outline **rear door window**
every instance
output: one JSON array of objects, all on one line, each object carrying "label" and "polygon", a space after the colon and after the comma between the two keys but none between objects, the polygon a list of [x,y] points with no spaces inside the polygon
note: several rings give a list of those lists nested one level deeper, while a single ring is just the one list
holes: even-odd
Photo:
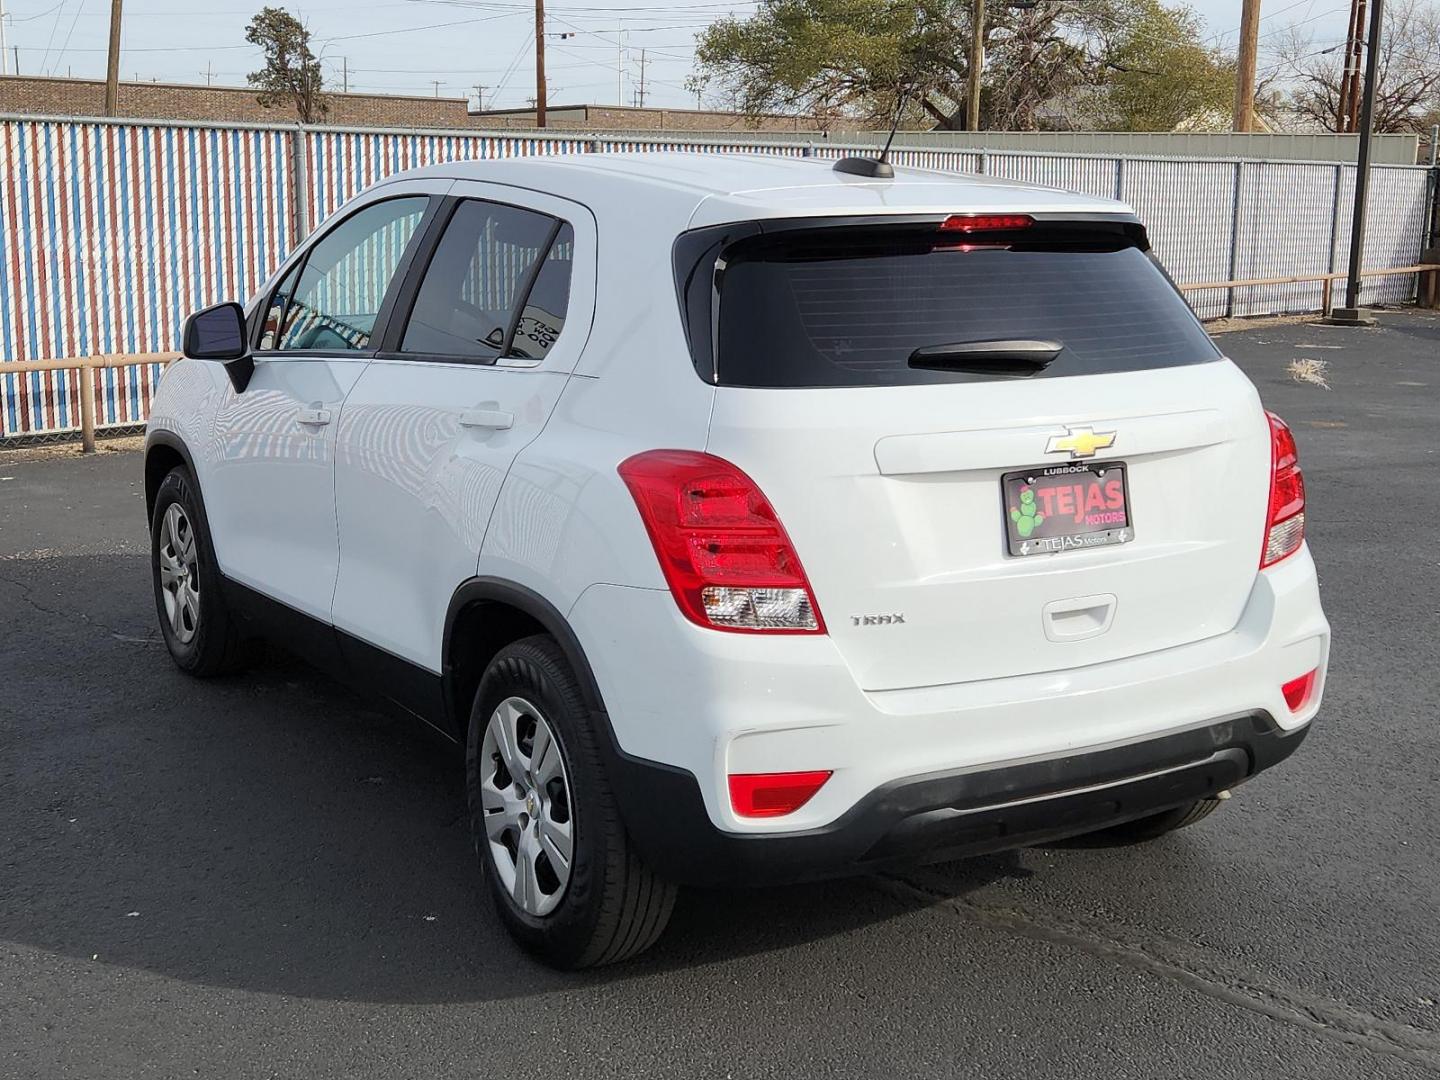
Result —
[{"label": "rear door window", "polygon": [[399,349],[404,353],[493,362],[503,356],[542,359],[561,331],[568,302],[573,236],[569,226],[550,216],[522,208],[472,199],[459,203],[445,229],[419,287]]},{"label": "rear door window", "polygon": [[[704,375],[724,385],[759,387],[883,386],[984,380],[1015,376],[1002,363],[983,371],[912,366],[916,352],[954,344],[1051,342],[1063,346],[1043,368],[1026,370],[1029,377],[1084,375],[1166,367],[1214,360],[1219,354],[1181,296],[1148,254],[1117,229],[1052,228],[958,238],[940,234],[935,225],[856,226],[762,233],[730,244],[716,261],[714,355],[695,357]],[[696,305],[691,302],[691,341],[707,346],[712,335],[695,324]]]}]

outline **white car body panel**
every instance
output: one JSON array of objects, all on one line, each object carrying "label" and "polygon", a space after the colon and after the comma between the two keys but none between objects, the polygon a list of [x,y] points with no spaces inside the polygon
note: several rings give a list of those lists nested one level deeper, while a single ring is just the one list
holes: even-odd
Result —
[{"label": "white car body panel", "polygon": [[[1268,491],[1269,432],[1254,388],[1232,364],[1220,361],[1170,369],[1042,380],[792,391],[723,388],[718,391],[707,449],[745,469],[767,494],[795,543],[832,637],[862,689],[878,691],[1011,676],[1099,663],[1225,633],[1237,623],[1258,564]],[[1047,438],[1073,424],[1116,433],[1115,445],[1100,454],[1127,464],[1134,539],[1128,543],[1055,555],[1012,558],[996,543],[1001,474],[1045,462]],[[1107,611],[1107,631],[1077,640],[1052,640],[1055,607],[1087,599]],[[864,624],[863,616],[899,614],[900,624]]]},{"label": "white car body panel", "polygon": [[[474,365],[378,359],[370,363],[348,400],[339,435],[338,461],[334,477],[336,507],[340,526],[339,571],[334,595],[333,622],[336,627],[434,673],[441,672],[444,614],[457,585],[476,574],[477,559],[501,486],[517,453],[542,430],[566,381],[563,373]],[[471,410],[493,410],[513,418],[504,429],[462,426],[465,414]]]},{"label": "white car body panel", "polygon": [[[266,593],[304,614],[328,620],[336,580],[338,547],[335,510],[335,448],[337,425],[347,395],[367,365],[365,357],[311,358],[299,356],[257,357],[253,377],[244,394],[229,393],[214,416],[214,452],[209,475],[201,479],[218,560],[227,576]],[[308,422],[310,414],[323,422]]]}]

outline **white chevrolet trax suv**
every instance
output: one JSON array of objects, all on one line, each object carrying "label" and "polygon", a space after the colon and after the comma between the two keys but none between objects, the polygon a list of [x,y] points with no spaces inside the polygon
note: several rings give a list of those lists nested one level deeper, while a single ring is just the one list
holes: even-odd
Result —
[{"label": "white chevrolet trax suv", "polygon": [[345,205],[290,257],[247,307],[223,304],[194,314],[153,404],[144,463],[157,613],[174,662],[199,677],[235,670],[263,636],[386,698],[464,745],[473,842],[500,917],[523,945],[557,967],[599,965],[635,955],[661,935],[680,884],[788,882],[956,857],[1096,831],[1133,841],[1200,820],[1232,789],[1289,755],[1304,737],[1323,692],[1329,636],[1304,535],[1304,488],[1291,432],[1215,347],[1150,253],[1144,228],[1124,204],[1006,181],[910,170],[865,177],[810,158],[651,154],[451,163],[392,176]]}]

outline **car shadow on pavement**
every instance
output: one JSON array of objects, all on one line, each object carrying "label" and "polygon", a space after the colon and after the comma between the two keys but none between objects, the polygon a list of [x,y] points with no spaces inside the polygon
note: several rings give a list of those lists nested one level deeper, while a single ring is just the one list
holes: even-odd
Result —
[{"label": "car shadow on pavement", "polygon": [[[0,662],[9,701],[24,706],[0,716],[0,939],[95,962],[137,968],[199,984],[328,999],[386,1002],[470,1001],[584,988],[860,932],[924,906],[856,880],[769,890],[684,892],[669,932],[649,954],[628,965],[580,975],[557,974],[534,963],[513,945],[489,907],[467,834],[461,757],[452,747],[277,651],[245,675],[201,682],[176,672],[155,629],[146,558],[131,554],[0,560]],[[970,863],[950,878],[961,892],[1009,873],[1014,861],[999,857]]]}]

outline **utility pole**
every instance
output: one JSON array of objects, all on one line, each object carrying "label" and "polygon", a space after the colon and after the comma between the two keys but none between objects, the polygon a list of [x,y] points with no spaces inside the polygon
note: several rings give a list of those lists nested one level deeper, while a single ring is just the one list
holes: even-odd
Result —
[{"label": "utility pole", "polygon": [[1355,131],[1360,75],[1360,61],[1365,21],[1365,0],[1351,0],[1351,5],[1342,64],[1342,78],[1337,106],[1335,131],[1340,134]]},{"label": "utility pole", "polygon": [[439,96],[439,89],[441,84],[441,80],[431,80],[434,87],[434,95],[437,99]]},{"label": "utility pole", "polygon": [[623,106],[623,47],[622,43],[623,21],[617,23],[616,43],[617,47],[616,62],[617,86],[617,106]]},{"label": "utility pole", "polygon": [[967,101],[967,131],[978,131],[980,124],[981,73],[984,61],[984,34],[985,0],[973,0],[972,33],[969,61]]},{"label": "utility pole", "polygon": [[212,69],[213,65],[211,61],[207,59],[207,69],[205,75],[207,83],[207,87],[211,86],[213,82],[213,73]]},{"label": "utility pole", "polygon": [[544,13],[544,0],[535,0],[535,36],[536,58],[536,128],[545,128],[547,124],[546,109],[547,105],[546,94],[545,66]]},{"label": "utility pole", "polygon": [[[4,0],[0,0],[0,75],[10,74],[8,69],[9,57],[6,42],[6,32],[5,23],[7,17],[4,8]],[[18,64],[16,74],[18,74]]]},{"label": "utility pole", "polygon": [[349,93],[348,80],[348,56],[342,56],[342,93]]},{"label": "utility pole", "polygon": [[642,47],[640,55],[640,72],[638,94],[638,104],[640,108],[644,108],[646,95],[645,84],[646,50]]},{"label": "utility pole", "polygon": [[118,90],[122,13],[122,0],[111,0],[111,8],[105,100],[105,115],[111,117],[117,115],[118,105]]},{"label": "utility pole", "polygon": [[472,88],[476,90],[477,98],[477,112],[483,112],[483,94],[488,87],[480,84],[475,84]]},{"label": "utility pole", "polygon": [[1243,0],[1242,17],[1238,47],[1237,65],[1233,115],[1233,131],[1241,133],[1253,132],[1254,128],[1254,109],[1259,20],[1261,0]]},{"label": "utility pole", "polygon": [[1347,110],[1346,132],[1354,132],[1358,130],[1359,115],[1361,98],[1361,60],[1365,47],[1364,33],[1366,22],[1367,0],[1358,0],[1354,36],[1350,46],[1352,74]]},{"label": "utility pole", "polygon": [[1363,251],[1370,164],[1370,150],[1378,76],[1378,66],[1383,23],[1383,0],[1371,0],[1370,24],[1366,42],[1366,60],[1361,110],[1359,122],[1359,143],[1355,184],[1355,199],[1352,223],[1345,307],[1332,311],[1331,321],[1351,325],[1368,325],[1374,322],[1373,318],[1361,314],[1358,304],[1361,284],[1360,275]]}]

